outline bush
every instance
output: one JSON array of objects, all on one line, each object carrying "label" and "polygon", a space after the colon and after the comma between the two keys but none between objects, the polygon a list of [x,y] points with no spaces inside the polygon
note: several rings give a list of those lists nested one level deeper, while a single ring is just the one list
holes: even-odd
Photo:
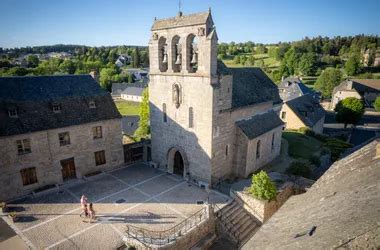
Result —
[{"label": "bush", "polygon": [[306,178],[310,178],[311,174],[311,170],[309,166],[306,163],[297,161],[292,163],[287,170],[288,173],[291,174],[304,177]]},{"label": "bush", "polygon": [[375,101],[374,103],[374,107],[376,111],[380,112],[380,96],[378,96]]},{"label": "bush", "polygon": [[315,155],[314,155],[309,158],[310,162],[318,167],[320,166],[321,162],[319,157]]},{"label": "bush", "polygon": [[298,132],[300,132],[302,134],[309,136],[314,136],[315,134],[315,132],[308,127],[303,127],[299,128]]},{"label": "bush", "polygon": [[252,184],[249,190],[249,194],[250,193],[256,198],[260,200],[271,200],[275,198],[277,194],[276,186],[275,185],[271,180],[267,173],[263,171],[260,171],[260,172],[252,176]]}]

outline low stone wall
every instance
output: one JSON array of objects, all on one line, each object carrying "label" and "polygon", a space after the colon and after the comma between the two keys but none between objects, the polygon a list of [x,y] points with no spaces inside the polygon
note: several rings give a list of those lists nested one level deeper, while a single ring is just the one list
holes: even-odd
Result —
[{"label": "low stone wall", "polygon": [[264,201],[253,198],[248,192],[244,191],[231,191],[231,196],[248,211],[252,214],[258,219],[262,222],[266,221],[285,203],[287,199],[295,193],[294,183],[285,183],[282,188],[280,192],[278,192],[275,200],[269,201]]},{"label": "low stone wall", "polygon": [[204,237],[210,233],[215,233],[215,218],[213,214],[212,209],[209,209],[209,218],[201,223],[179,238],[177,240],[166,245],[158,246],[160,245],[152,245],[144,244],[136,239],[124,237],[124,241],[126,246],[133,246],[139,250],[168,250],[189,249],[192,247]]}]

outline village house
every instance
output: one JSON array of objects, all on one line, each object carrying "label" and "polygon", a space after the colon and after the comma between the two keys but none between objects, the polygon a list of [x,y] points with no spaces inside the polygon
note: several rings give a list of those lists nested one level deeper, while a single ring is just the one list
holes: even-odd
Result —
[{"label": "village house", "polygon": [[281,103],[276,86],[260,68],[228,68],[222,62],[217,60],[217,50],[218,38],[210,11],[202,13],[184,15],[180,12],[176,17],[154,21],[152,28],[152,35],[149,43],[150,79],[149,88],[151,116],[150,116],[152,148],[152,165],[204,186],[213,185],[224,179],[236,176],[245,177],[267,164],[279,155],[283,122],[273,110],[273,105]]},{"label": "village house", "polygon": [[354,97],[363,100],[366,107],[372,107],[376,97],[380,95],[380,79],[347,79],[334,88],[332,95],[331,109],[335,109],[338,102],[348,97]]},{"label": "village house", "polygon": [[147,86],[147,84],[138,82],[134,82],[136,83],[113,83],[111,89],[111,95],[114,100],[118,100],[122,99],[122,94],[124,95],[123,98],[128,98],[124,100],[127,100],[133,98],[130,96],[125,96],[129,94],[129,93],[134,96],[138,96],[131,101],[139,101],[136,99],[141,99],[142,93],[142,92]]},{"label": "village house", "polygon": [[121,92],[120,97],[122,99],[128,101],[138,102],[142,102],[142,97],[144,89],[145,88],[137,87],[127,87]]},{"label": "village house", "polygon": [[0,180],[2,187],[0,194],[0,200],[5,200],[24,195],[43,187],[62,183],[97,171],[113,169],[123,164],[123,154],[121,128],[121,117],[109,93],[100,88],[99,84],[89,75],[63,75],[61,76],[50,76],[4,77],[0,79]]},{"label": "village house", "polygon": [[310,95],[307,94],[288,101],[283,104],[280,114],[280,117],[285,124],[285,129],[299,129],[303,127],[308,127],[316,133],[323,134],[323,126],[325,118],[325,112],[324,110],[317,100]]},{"label": "village house", "polygon": [[312,96],[313,97],[318,100],[320,100],[320,94],[307,87],[301,80],[301,79],[294,77],[288,77],[284,79],[283,79],[281,83],[278,86],[280,97],[284,102],[307,94]]}]

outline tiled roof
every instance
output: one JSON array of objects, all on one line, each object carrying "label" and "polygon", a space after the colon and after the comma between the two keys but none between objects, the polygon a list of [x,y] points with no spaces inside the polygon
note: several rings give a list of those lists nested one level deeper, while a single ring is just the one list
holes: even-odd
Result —
[{"label": "tiled roof", "polygon": [[[334,163],[324,175],[304,194],[292,196],[259,230],[241,249],[333,249],[337,248],[346,249],[376,249],[380,244],[380,227],[379,223],[380,213],[380,158],[376,156],[376,151],[380,152],[380,138],[369,144],[348,156]],[[308,234],[314,225],[316,229],[312,235]]]},{"label": "tiled roof", "polygon": [[136,87],[127,87],[127,88],[123,90],[122,94],[131,95],[138,96],[142,96],[142,94],[144,90],[144,88]]},{"label": "tiled roof", "polygon": [[140,118],[139,116],[124,116],[122,119],[122,131],[125,135],[126,134],[130,136],[133,136],[138,127],[138,125]]},{"label": "tiled roof", "polygon": [[351,91],[352,89],[356,91],[361,94],[365,92],[371,92],[380,93],[380,79],[347,79],[342,82],[337,86],[335,87],[333,91],[333,95],[338,91]]},{"label": "tiled roof", "polygon": [[[89,75],[64,75],[60,76],[38,76],[16,77],[4,77],[0,78],[0,136],[7,136],[63,127],[110,119],[120,118],[121,116],[116,107],[109,93],[101,88],[97,82]],[[12,108],[17,110],[18,118],[10,118],[7,111]],[[61,109],[60,113],[54,113],[52,108],[55,103],[60,105]],[[91,101],[95,102],[96,108],[88,108]]]},{"label": "tiled roof", "polygon": [[204,12],[202,13],[198,13],[187,15],[177,15],[176,17],[165,19],[156,20],[153,25],[151,29],[152,31],[157,30],[187,26],[198,25],[206,24],[207,21],[210,15],[210,12]]},{"label": "tiled roof", "polygon": [[312,97],[312,96],[308,94],[296,98],[286,102],[285,103],[284,105],[288,105],[288,106],[302,121],[305,125],[311,128],[320,120],[325,116],[325,112],[324,110],[317,100]]},{"label": "tiled roof", "polygon": [[248,138],[248,139],[252,139],[272,130],[273,129],[283,125],[284,124],[277,114],[273,111],[270,111],[265,113],[253,116],[253,117],[247,120],[245,120],[237,121],[236,124]]},{"label": "tiled roof", "polygon": [[275,103],[281,103],[282,101],[279,96],[278,89],[276,85],[272,81],[260,68],[246,67],[248,68],[228,68],[232,72],[233,78],[232,101],[232,108],[237,108],[255,104],[263,102],[272,101]]},{"label": "tiled roof", "polygon": [[280,90],[280,96],[283,101],[288,101],[292,99],[296,98],[302,95],[309,94],[313,96],[315,98],[319,100],[320,98],[320,94],[316,92],[309,88],[305,85],[302,82],[299,78],[292,77],[288,77],[283,80],[278,86]]}]

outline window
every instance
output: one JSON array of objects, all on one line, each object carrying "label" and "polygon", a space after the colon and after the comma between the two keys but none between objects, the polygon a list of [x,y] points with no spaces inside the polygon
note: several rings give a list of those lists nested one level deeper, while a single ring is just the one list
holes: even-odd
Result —
[{"label": "window", "polygon": [[97,126],[92,128],[93,132],[93,139],[97,139],[102,138],[102,128],[101,126]]},{"label": "window", "polygon": [[272,153],[274,149],[274,145],[275,135],[273,132],[272,137],[271,149]]},{"label": "window", "polygon": [[105,152],[103,149],[102,151],[98,151],[94,153],[95,157],[96,166],[105,164],[106,162],[105,156]]},{"label": "window", "polygon": [[36,168],[34,167],[30,167],[32,168],[28,168],[20,170],[20,172],[22,180],[24,186],[36,183],[39,181],[37,181]]},{"label": "window", "polygon": [[22,154],[31,153],[30,139],[24,139],[20,140],[17,140],[16,142],[17,146],[18,154]]},{"label": "window", "polygon": [[189,109],[189,128],[193,128],[193,124],[194,126],[193,121],[194,123],[193,119],[194,119],[193,109],[191,106]]},{"label": "window", "polygon": [[284,110],[281,114],[281,118],[284,119],[286,119],[286,112]]},{"label": "window", "polygon": [[88,103],[90,109],[96,108],[96,106],[95,101],[89,101],[89,105]]},{"label": "window", "polygon": [[163,122],[165,122],[166,124],[167,120],[166,106],[165,102],[162,106],[163,114]]},{"label": "window", "polygon": [[215,138],[219,136],[220,132],[220,128],[221,127],[217,126],[215,128],[214,126],[213,133],[213,138]]},{"label": "window", "polygon": [[60,113],[61,111],[61,105],[57,103],[53,103],[53,112],[56,113]]},{"label": "window", "polygon": [[256,159],[259,159],[260,157],[260,146],[261,142],[260,139],[257,143],[256,154]]},{"label": "window", "polygon": [[63,133],[59,133],[59,138],[60,146],[62,146],[70,144],[70,139],[69,132],[65,132]]},{"label": "window", "polygon": [[17,118],[18,117],[17,110],[15,109],[9,109],[8,111],[9,117],[13,118]]},{"label": "window", "polygon": [[225,147],[225,156],[227,160],[228,157],[229,147],[228,143]]}]

